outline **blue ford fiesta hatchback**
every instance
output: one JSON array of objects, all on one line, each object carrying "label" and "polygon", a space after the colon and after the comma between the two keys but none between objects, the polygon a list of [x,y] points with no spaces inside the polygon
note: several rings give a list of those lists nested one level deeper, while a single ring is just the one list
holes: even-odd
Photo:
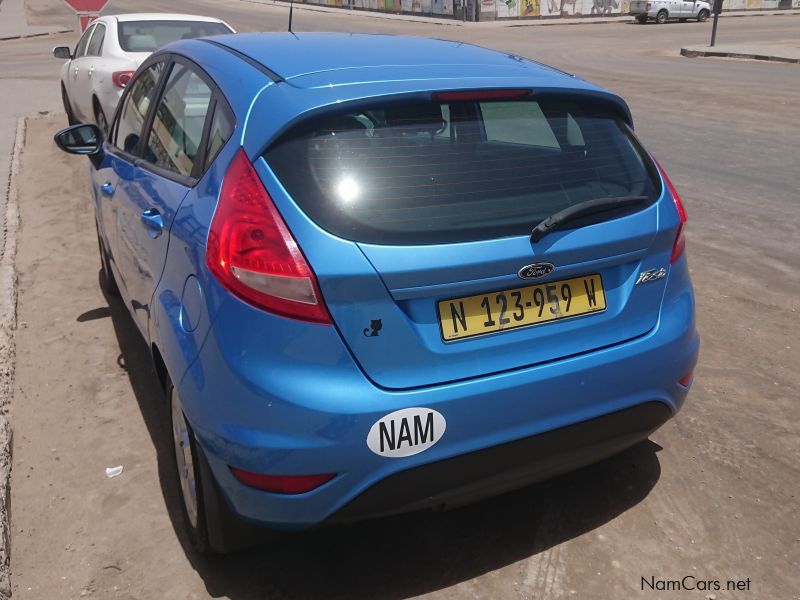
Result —
[{"label": "blue ford fiesta hatchback", "polygon": [[252,34],[179,41],[156,53],[140,68],[124,94],[106,141],[94,125],[77,125],[56,134],[63,150],[88,155],[105,287],[120,294],[150,348],[171,409],[177,469],[190,533],[198,549],[222,551],[235,547],[257,523],[276,529],[298,529],[428,507],[450,506],[497,494],[602,459],[644,439],[678,411],[687,394],[698,352],[692,289],[684,251],[685,209],[664,172],[633,135],[630,110],[621,98],[575,77],[525,59],[460,43],[384,36],[317,34]]}]

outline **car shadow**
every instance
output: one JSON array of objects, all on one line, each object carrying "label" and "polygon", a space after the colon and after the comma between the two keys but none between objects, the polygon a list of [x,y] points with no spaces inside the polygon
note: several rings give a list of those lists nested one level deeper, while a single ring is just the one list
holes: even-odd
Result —
[{"label": "car shadow", "polygon": [[203,580],[211,597],[227,596],[235,600],[310,597],[341,598],[404,598],[446,588],[533,556],[597,528],[638,504],[647,496],[661,475],[657,452],[662,448],[650,440],[590,467],[486,501],[445,512],[421,512],[349,525],[338,525],[301,533],[272,536],[262,546],[223,556],[205,556],[195,553],[184,531],[180,492],[173,476],[174,463],[168,409],[146,345],[121,300],[106,297],[121,353],[118,363],[124,366],[157,455],[160,485],[171,522],[188,560]]}]

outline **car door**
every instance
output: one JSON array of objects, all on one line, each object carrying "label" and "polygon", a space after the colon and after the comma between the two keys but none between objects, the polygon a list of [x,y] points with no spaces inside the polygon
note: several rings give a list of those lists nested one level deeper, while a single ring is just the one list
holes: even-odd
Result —
[{"label": "car door", "polygon": [[[96,80],[96,71],[101,59],[102,48],[106,32],[106,26],[102,23],[97,23],[94,27],[94,31],[87,46],[85,58],[83,60],[85,71],[86,83],[81,91],[83,95],[78,97],[82,107],[85,107],[94,122],[97,122],[93,100],[95,94]],[[98,124],[105,128],[105,124]],[[84,75],[79,75],[79,79],[83,76]]]},{"label": "car door", "polygon": [[140,157],[142,132],[156,96],[160,79],[169,61],[164,59],[154,62],[140,72],[129,85],[113,124],[103,161],[99,168],[94,171],[93,182],[95,187],[96,211],[98,230],[109,256],[111,265],[123,296],[127,300],[129,295],[118,266],[118,222],[120,214],[119,207],[127,203],[135,185],[135,163]]},{"label": "car door", "polygon": [[76,46],[71,59],[65,84],[71,103],[74,112],[79,120],[85,122],[90,122],[91,111],[87,112],[85,104],[83,100],[85,96],[84,90],[86,86],[87,82],[86,74],[87,70],[87,59],[86,54],[88,45],[95,29],[96,25],[91,25],[84,33]]},{"label": "car door", "polygon": [[195,165],[202,143],[214,87],[212,82],[196,68],[176,58],[165,78],[158,100],[148,119],[142,139],[141,159],[134,164],[134,180],[123,202],[118,205],[116,258],[134,318],[147,338],[151,299],[162,272],[165,261],[171,224],[175,214],[184,198],[196,181],[202,165]]}]

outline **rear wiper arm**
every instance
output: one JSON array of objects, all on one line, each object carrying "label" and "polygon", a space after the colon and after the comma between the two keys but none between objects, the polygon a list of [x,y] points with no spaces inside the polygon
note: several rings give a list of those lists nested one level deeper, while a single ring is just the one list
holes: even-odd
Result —
[{"label": "rear wiper arm", "polygon": [[623,196],[619,197],[605,197],[588,200],[568,207],[544,219],[532,230],[530,238],[532,242],[537,242],[549,233],[560,228],[566,223],[593,214],[636,205],[648,200],[648,196]]}]

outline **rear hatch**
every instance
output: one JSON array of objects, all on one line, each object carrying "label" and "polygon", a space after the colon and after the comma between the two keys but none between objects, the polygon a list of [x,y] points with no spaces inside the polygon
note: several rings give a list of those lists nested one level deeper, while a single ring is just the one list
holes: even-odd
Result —
[{"label": "rear hatch", "polygon": [[632,0],[630,4],[630,14],[642,14],[647,12],[647,4],[648,4],[647,0]]},{"label": "rear hatch", "polygon": [[[657,168],[638,143],[616,107],[599,101],[567,96],[531,96],[518,91],[434,94],[433,99],[383,102],[341,108],[310,119],[286,133],[264,153],[267,163],[293,200],[312,221],[337,238],[356,244],[362,257],[338,271],[317,271],[322,292],[335,324],[364,372],[377,384],[389,388],[410,388],[487,375],[563,358],[619,343],[647,333],[656,324],[666,278],[636,286],[640,271],[667,265],[675,232],[659,231],[658,202],[663,190]],[[533,242],[529,232],[543,219],[573,205],[597,198],[634,197],[641,198],[638,204],[583,217]]]}]

